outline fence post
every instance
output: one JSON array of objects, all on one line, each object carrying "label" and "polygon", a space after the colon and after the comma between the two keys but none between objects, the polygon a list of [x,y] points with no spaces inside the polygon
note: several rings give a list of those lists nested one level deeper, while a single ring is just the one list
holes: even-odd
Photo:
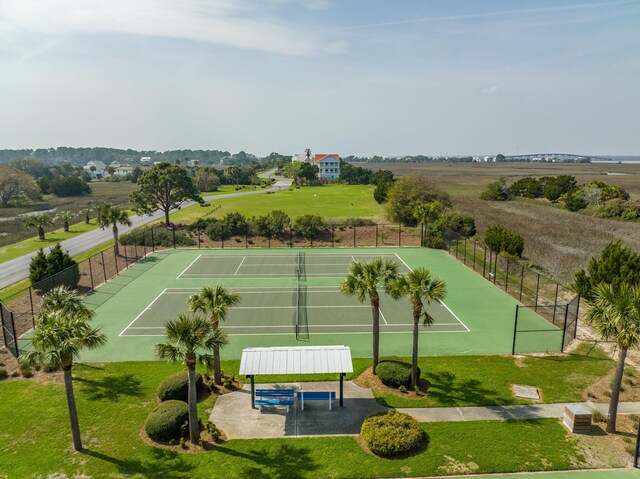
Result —
[{"label": "fence post", "polygon": [[520,286],[519,301],[523,301],[522,300],[523,285],[525,268],[523,265],[519,265],[521,266],[521,273]]},{"label": "fence post", "polygon": [[221,248],[224,249],[224,244],[225,230],[225,226],[223,223],[221,230]]},{"label": "fence post", "polygon": [[420,246],[424,246],[424,241],[425,225],[424,221],[422,222],[421,223],[421,235]]},{"label": "fence post", "polygon": [[128,258],[127,254],[126,245],[123,245],[125,261],[125,265],[128,269]]},{"label": "fence post", "polygon": [[464,237],[464,260],[463,260],[465,265],[466,265],[467,251],[467,239],[468,238]]},{"label": "fence post", "polygon": [[576,313],[575,311],[576,318],[575,323],[573,336],[571,337],[575,338],[577,335],[577,330],[579,318],[579,309],[581,297],[580,293],[579,295],[578,293],[576,307]]},{"label": "fence post", "polygon": [[105,284],[107,281],[106,269],[104,257],[104,252],[101,252],[102,264],[103,268],[104,282]]},{"label": "fence post", "polygon": [[477,244],[475,240],[473,240],[473,269],[475,272],[476,268],[476,248]]},{"label": "fence post", "polygon": [[354,223],[353,228],[353,246],[355,249],[356,245],[356,226]]},{"label": "fence post", "polygon": [[483,268],[483,277],[486,277],[486,260],[487,250],[485,246],[484,251]]},{"label": "fence post", "polygon": [[398,227],[398,247],[402,246],[401,245],[401,225],[399,222]]},{"label": "fence post", "polygon": [[498,264],[499,254],[497,251],[495,255],[494,273],[494,284],[496,284],[497,278],[497,272]]},{"label": "fence post", "polygon": [[289,247],[292,248],[293,246],[293,232],[292,228],[289,228]]},{"label": "fence post", "polygon": [[519,307],[517,304],[516,306],[515,318],[514,323],[514,330],[512,348],[512,355],[515,355],[516,345],[517,329],[518,319]]},{"label": "fence post", "polygon": [[555,326],[555,322],[557,303],[558,297],[559,283],[556,283],[556,288],[554,302],[553,319],[552,321]]},{"label": "fence post", "polygon": [[249,224],[245,223],[245,235],[244,233],[245,239],[245,249],[249,248],[248,247],[248,225]]},{"label": "fence post", "polygon": [[94,291],[94,284],[92,268],[91,261],[92,257],[89,257],[88,261],[90,273],[91,291]]},{"label": "fence post", "polygon": [[331,228],[331,236],[332,248],[336,247],[335,246],[335,227],[332,223]]},{"label": "fence post", "polygon": [[378,247],[378,241],[379,227],[377,223],[376,222],[375,239],[375,247]]},{"label": "fence post", "polygon": [[134,263],[136,262],[138,257],[137,248],[137,243],[134,243]]},{"label": "fence post", "polygon": [[176,249],[176,239],[175,228],[175,224],[172,223],[172,234],[173,248]]},{"label": "fence post", "polygon": [[271,233],[270,226],[266,227],[268,228],[267,232],[268,238],[268,247],[270,250],[271,246]]},{"label": "fence post", "polygon": [[[564,344],[566,336],[566,330],[567,326],[568,314],[569,304],[565,305],[565,311],[563,329],[562,336],[561,349],[561,353],[564,353]],[[555,318],[555,307],[554,309],[554,320]]]},{"label": "fence post", "polygon": [[33,319],[35,315],[34,311],[32,293],[32,289],[30,285],[29,288],[29,293],[30,305],[32,317]]},{"label": "fence post", "polygon": [[143,229],[142,234],[142,240],[143,250],[143,254],[146,258],[147,253],[146,250],[146,241],[145,232]]},{"label": "fence post", "polygon": [[11,331],[13,336],[13,340],[15,348],[15,355],[16,359],[19,355],[19,351],[18,338],[16,331],[13,311],[9,312],[10,319]]},{"label": "fence post", "polygon": [[537,312],[537,311],[539,292],[540,275],[541,274],[537,273],[537,278],[536,291],[535,300],[534,311]]},{"label": "fence post", "polygon": [[489,281],[491,281],[491,277],[493,264],[493,251],[491,250],[489,250]]},{"label": "fence post", "polygon": [[505,288],[505,292],[508,292],[508,286],[509,270],[510,262],[509,258],[507,258],[506,271]]},{"label": "fence post", "polygon": [[[152,252],[155,252],[155,244],[154,233],[154,229],[152,225],[151,230],[151,236],[152,248]],[[105,279],[106,281],[106,278]]]}]

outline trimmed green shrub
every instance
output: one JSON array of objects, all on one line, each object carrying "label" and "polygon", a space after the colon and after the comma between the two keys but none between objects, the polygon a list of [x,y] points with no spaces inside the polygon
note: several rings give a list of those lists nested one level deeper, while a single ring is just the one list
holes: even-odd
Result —
[{"label": "trimmed green shrub", "polygon": [[9,376],[7,371],[6,368],[2,367],[0,367],[0,380],[4,380],[5,379]]},{"label": "trimmed green shrub", "polygon": [[374,414],[366,418],[362,426],[360,434],[363,440],[372,453],[382,457],[395,457],[405,455],[422,447],[426,440],[426,434],[418,422],[409,415],[393,410]]},{"label": "trimmed green shrub", "polygon": [[487,228],[484,238],[485,243],[492,251],[500,253],[505,253],[518,258],[522,256],[524,245],[524,240],[522,236],[515,232],[499,224],[494,224]]},{"label": "trimmed green shrub", "polygon": [[[160,384],[157,391],[157,395],[160,401],[162,402],[171,400],[188,401],[188,377],[186,371],[181,371],[170,376],[163,380]],[[198,393],[201,393],[204,387],[202,376],[196,373],[196,389]]]},{"label": "trimmed green shrub", "polygon": [[[407,387],[410,385],[411,371],[411,364],[399,360],[391,359],[382,359],[378,364],[375,371],[377,375],[384,384],[390,387],[398,387],[402,386]],[[420,368],[418,368],[418,380],[420,376]]]},{"label": "trimmed green shrub", "polygon": [[41,248],[31,260],[29,271],[29,278],[34,288],[40,291],[45,292],[56,286],[64,285],[74,290],[78,283],[80,277],[78,263],[70,256],[69,252],[64,252],[59,242],[51,248],[48,254]]},{"label": "trimmed green shrub", "polygon": [[188,422],[188,406],[186,402],[175,400],[169,400],[158,405],[148,416],[144,426],[146,434],[152,439],[158,441],[168,441],[177,439],[181,436],[183,423]]},{"label": "trimmed green shrub", "polygon": [[[173,232],[165,228],[159,227],[153,229],[153,233],[148,229],[143,228],[134,230],[130,232],[120,235],[119,239],[119,243],[123,245],[133,245],[150,247],[154,246],[173,247]],[[187,236],[183,232],[175,231],[175,240],[176,246],[193,246],[197,243],[193,239]]]}]

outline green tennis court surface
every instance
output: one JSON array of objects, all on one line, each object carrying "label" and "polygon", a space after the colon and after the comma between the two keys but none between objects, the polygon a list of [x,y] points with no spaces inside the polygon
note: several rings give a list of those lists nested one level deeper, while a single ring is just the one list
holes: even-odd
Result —
[{"label": "green tennis court surface", "polygon": [[[447,294],[443,302],[431,305],[429,311],[435,320],[433,325],[420,327],[420,355],[502,354],[511,353],[516,300],[442,251],[410,248],[306,249],[300,252],[294,249],[202,250],[169,250],[149,256],[91,294],[85,299],[96,311],[95,321],[109,337],[107,345],[101,349],[82,354],[85,361],[153,360],[154,345],[162,341],[164,323],[187,311],[187,298],[203,286],[218,283],[239,293],[241,300],[238,306],[231,309],[228,319],[223,325],[230,339],[224,351],[225,359],[239,359],[243,348],[256,346],[344,344],[350,346],[354,357],[371,356],[371,306],[339,293],[338,286],[354,260],[365,261],[378,257],[394,259],[403,275],[419,265],[429,268],[434,276],[447,282]],[[412,321],[410,304],[404,299],[396,301],[382,293],[380,306],[381,355],[411,355]],[[520,339],[519,349],[558,351],[563,333],[538,315],[526,313],[518,319],[541,332]]]}]

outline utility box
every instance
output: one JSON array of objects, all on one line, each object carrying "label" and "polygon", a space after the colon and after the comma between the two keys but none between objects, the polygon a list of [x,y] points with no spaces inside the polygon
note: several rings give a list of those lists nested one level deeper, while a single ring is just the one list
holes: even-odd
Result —
[{"label": "utility box", "polygon": [[571,433],[588,434],[591,432],[592,418],[592,411],[587,406],[580,404],[576,404],[574,405],[567,405],[564,411],[563,424]]}]

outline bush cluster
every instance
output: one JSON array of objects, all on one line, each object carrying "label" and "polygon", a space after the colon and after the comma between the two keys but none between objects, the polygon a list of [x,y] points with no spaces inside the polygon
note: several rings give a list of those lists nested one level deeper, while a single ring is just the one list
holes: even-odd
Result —
[{"label": "bush cluster", "polygon": [[[181,371],[166,378],[161,382],[158,388],[157,393],[159,400],[163,402],[173,400],[184,401],[185,403],[188,399],[188,376],[186,371]],[[196,392],[201,393],[204,387],[202,375],[196,373]]]},{"label": "bush cluster", "polygon": [[[150,229],[140,228],[119,236],[119,243],[123,245],[133,245],[150,247],[154,246],[173,247],[173,231],[165,228],[153,228],[153,235]],[[181,232],[175,231],[175,240],[176,246],[193,246],[197,243],[193,239]]]},{"label": "bush cluster", "polygon": [[41,291],[47,291],[53,287],[63,285],[67,286],[71,289],[75,289],[80,278],[79,270],[77,262],[70,256],[68,252],[63,251],[61,245],[58,243],[50,249],[48,254],[41,248],[31,260],[29,270],[29,278],[34,287]]},{"label": "bush cluster", "polygon": [[420,448],[424,445],[426,438],[426,434],[418,422],[409,415],[393,410],[387,412],[379,413],[369,416],[364,422],[361,429],[361,437],[371,452],[382,457],[395,457],[407,454]]},{"label": "bush cluster", "polygon": [[178,439],[182,434],[183,426],[188,420],[188,406],[186,402],[175,400],[171,400],[160,403],[148,416],[144,426],[146,434],[152,439],[158,441],[168,441]]},{"label": "bush cluster", "polygon": [[486,230],[484,238],[485,243],[492,251],[500,253],[505,253],[512,256],[520,258],[522,255],[524,247],[524,240],[522,236],[515,232],[499,224],[492,225]]},{"label": "bush cluster", "polygon": [[[395,359],[383,359],[378,364],[375,371],[382,383],[390,387],[398,387],[402,386],[407,387],[410,385],[411,377],[411,364]],[[420,376],[420,368],[418,368],[417,374],[418,380]]]}]

